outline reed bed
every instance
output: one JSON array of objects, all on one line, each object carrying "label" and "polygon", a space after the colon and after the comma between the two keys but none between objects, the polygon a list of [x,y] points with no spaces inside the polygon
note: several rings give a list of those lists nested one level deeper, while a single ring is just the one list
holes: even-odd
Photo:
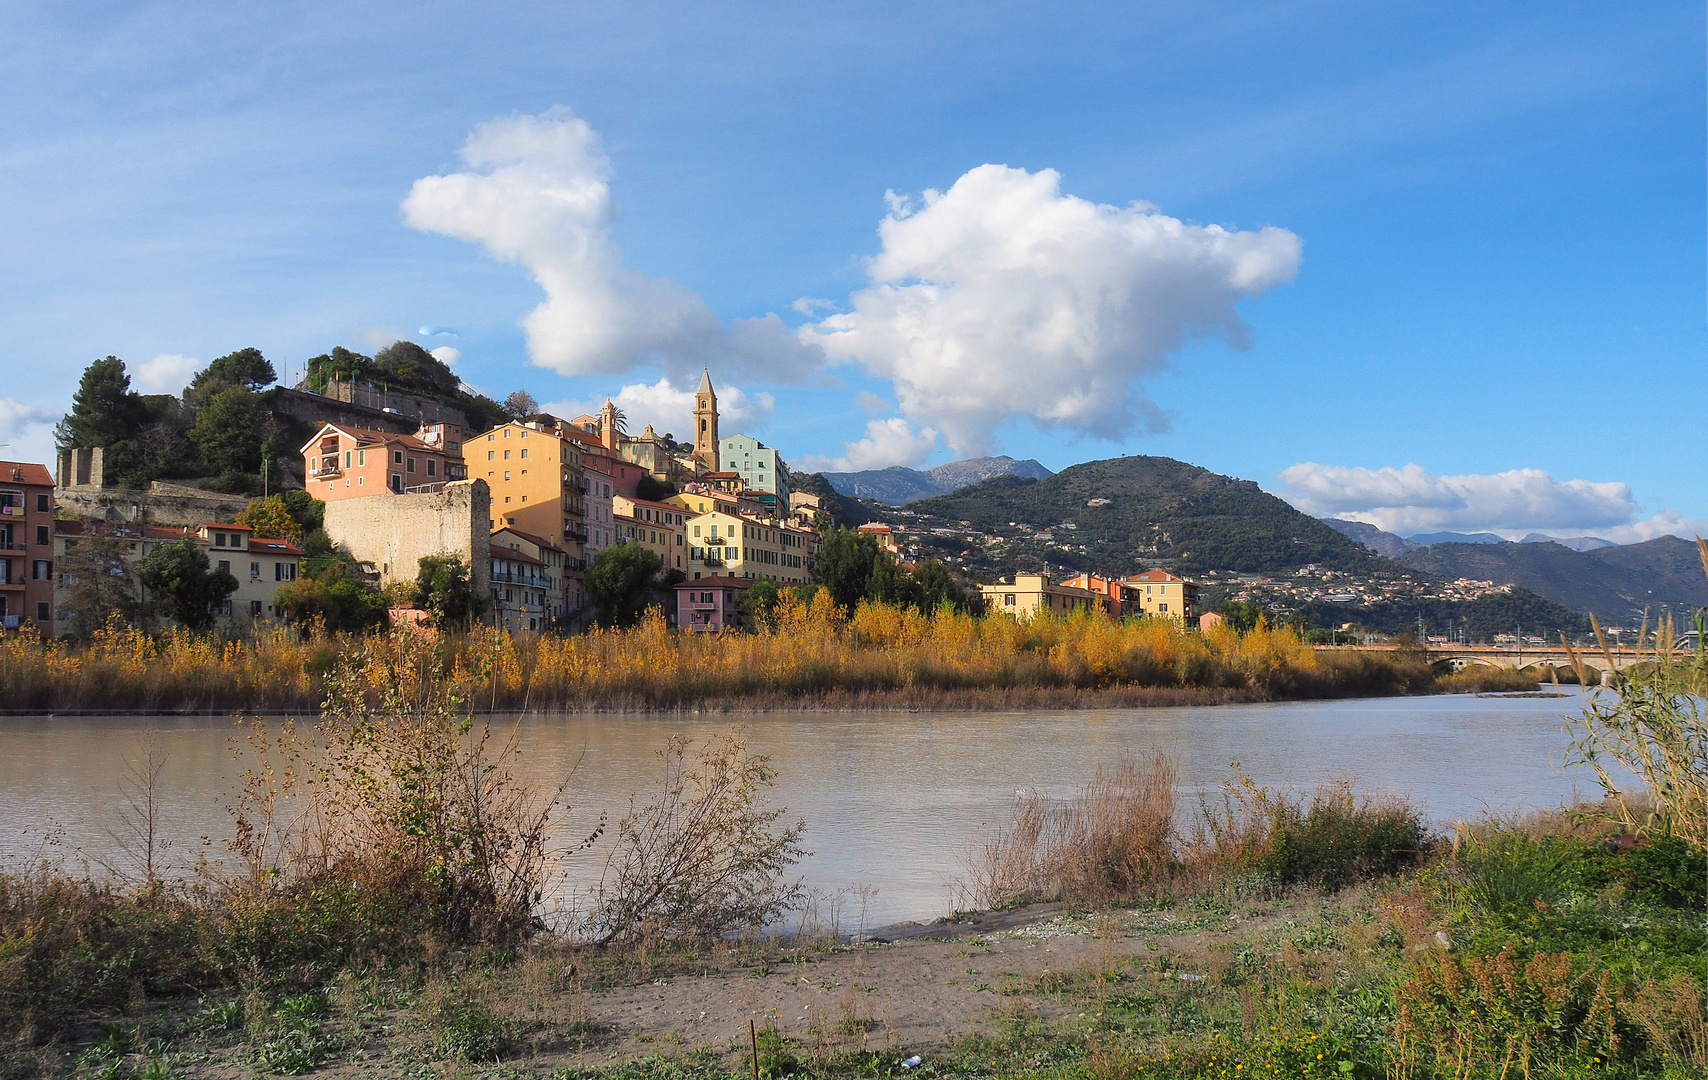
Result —
[{"label": "reed bed", "polygon": [[[441,674],[471,687],[475,708],[498,711],[676,710],[790,707],[980,708],[1101,706],[1413,693],[1435,688],[1427,664],[1407,657],[1318,653],[1289,629],[1262,626],[1243,635],[1222,626],[1200,636],[1161,619],[1114,621],[1084,613],[1019,620],[863,604],[849,617],[822,592],[809,604],[786,598],[769,624],[756,633],[693,634],[670,629],[656,612],[632,629],[598,631],[575,637],[516,635],[486,627],[436,639]],[[0,642],[0,699],[7,710],[315,710],[325,698],[325,678],[341,656],[362,655],[377,673],[394,662],[413,630],[356,637],[268,630],[226,641],[176,631],[155,635],[113,624],[82,646],[16,634]]]}]

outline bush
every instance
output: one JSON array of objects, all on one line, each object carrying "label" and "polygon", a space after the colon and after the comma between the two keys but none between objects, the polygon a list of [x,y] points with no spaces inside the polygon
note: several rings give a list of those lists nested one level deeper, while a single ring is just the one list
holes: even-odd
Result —
[{"label": "bush", "polygon": [[1362,879],[1390,875],[1417,864],[1428,848],[1428,832],[1418,811],[1401,799],[1358,800],[1347,782],[1315,791],[1308,804],[1259,786],[1242,774],[1225,784],[1222,810],[1206,809],[1206,820],[1220,857],[1232,860],[1285,886],[1310,885],[1334,892]]},{"label": "bush", "polygon": [[510,1025],[482,1002],[465,1002],[443,1007],[435,1019],[436,1047],[441,1056],[465,1062],[496,1060],[510,1041]]}]

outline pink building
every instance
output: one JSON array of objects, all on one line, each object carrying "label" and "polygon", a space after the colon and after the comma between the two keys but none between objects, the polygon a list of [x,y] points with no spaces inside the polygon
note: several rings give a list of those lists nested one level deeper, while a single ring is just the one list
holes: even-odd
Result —
[{"label": "pink building", "polygon": [[698,632],[713,632],[739,628],[739,598],[744,591],[754,584],[753,580],[729,577],[709,577],[680,583],[675,586],[677,602],[677,626],[682,629]]}]

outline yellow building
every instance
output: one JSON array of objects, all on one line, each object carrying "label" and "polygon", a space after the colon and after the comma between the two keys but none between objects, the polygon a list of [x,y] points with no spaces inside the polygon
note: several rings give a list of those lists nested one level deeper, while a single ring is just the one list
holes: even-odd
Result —
[{"label": "yellow building", "polygon": [[1198,588],[1196,584],[1162,570],[1155,569],[1121,579],[1121,585],[1132,591],[1132,596],[1143,614],[1170,618],[1177,622],[1183,622],[1197,615]]},{"label": "yellow building", "polygon": [[688,514],[680,507],[670,503],[644,500],[618,495],[613,497],[613,518],[616,543],[635,542],[660,555],[665,568],[687,572],[688,553],[685,539]]},{"label": "yellow building", "polygon": [[1042,612],[1064,615],[1078,609],[1087,609],[1106,613],[1106,595],[1092,590],[1053,583],[1049,575],[1017,574],[1012,584],[980,585],[980,590],[991,613],[1005,613],[1017,616],[1030,616]]},{"label": "yellow building", "polygon": [[566,592],[573,597],[581,586],[586,534],[583,452],[578,444],[537,423],[513,422],[469,438],[462,447],[469,478],[485,480],[491,492],[492,530],[512,526],[559,546],[565,554],[564,569]]},{"label": "yellow building", "polygon": [[688,576],[690,580],[714,577],[728,577],[774,581],[787,584],[805,584],[808,580],[813,534],[802,530],[719,511],[714,511],[690,518],[687,523],[689,552]]}]

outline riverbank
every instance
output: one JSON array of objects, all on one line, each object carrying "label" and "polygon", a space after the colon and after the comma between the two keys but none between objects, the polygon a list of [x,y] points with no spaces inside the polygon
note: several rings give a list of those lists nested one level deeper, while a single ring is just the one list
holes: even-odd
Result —
[{"label": "riverbank", "polygon": [[159,986],[123,1009],[93,1014],[47,1045],[12,1049],[8,1074],[121,1078],[537,1076],[597,1080],[736,1080],[753,1075],[831,1080],[901,1075],[1079,1080],[1269,1076],[1392,1078],[1535,1076],[1700,1077],[1708,1064],[1704,1025],[1703,861],[1676,842],[1618,849],[1601,831],[1552,815],[1464,830],[1422,867],[1354,882],[1333,893],[1240,873],[1109,905],[1036,905],[860,934],[825,920],[795,940],[760,935],[704,947],[647,946],[599,950],[541,938],[522,948],[407,951],[348,964],[314,987],[293,987],[265,974],[196,991]]},{"label": "riverbank", "polygon": [[569,637],[519,636],[488,629],[439,636],[403,631],[364,637],[293,634],[279,628],[232,640],[111,627],[80,645],[11,634],[0,642],[0,700],[11,713],[233,712],[310,714],[320,710],[331,673],[353,663],[376,689],[399,677],[443,680],[458,687],[468,708],[484,712],[716,712],[794,710],[998,710],[1180,705],[1535,688],[1534,678],[1500,670],[1438,675],[1421,658],[1399,654],[1318,653],[1287,628],[1189,633],[1166,620],[1110,621],[1096,616],[1042,617],[1026,622],[864,605],[849,619],[827,604],[781,609],[774,623],[752,634],[705,635],[676,632],[654,618],[633,629]]}]

